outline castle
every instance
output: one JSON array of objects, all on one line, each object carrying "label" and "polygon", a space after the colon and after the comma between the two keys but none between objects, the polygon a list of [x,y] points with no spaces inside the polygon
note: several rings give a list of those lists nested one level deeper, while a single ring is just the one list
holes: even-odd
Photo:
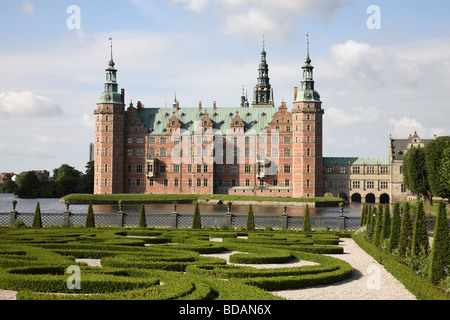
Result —
[{"label": "castle", "polygon": [[258,76],[251,103],[243,91],[240,104],[234,107],[205,106],[201,101],[196,108],[184,108],[176,98],[171,108],[147,108],[140,102],[126,106],[124,88],[119,92],[115,65],[111,48],[111,59],[106,70],[106,81],[95,111],[95,145],[94,149],[95,165],[95,194],[147,193],[160,194],[222,194],[297,197],[341,196],[350,202],[375,203],[405,200],[408,193],[404,186],[401,168],[403,156],[410,142],[427,144],[430,140],[422,140],[416,135],[404,140],[390,140],[390,153],[388,157],[376,159],[362,158],[323,158],[323,121],[324,111],[319,93],[315,89],[315,84],[309,51],[308,40],[306,58],[303,66],[301,86],[294,88],[293,110],[289,110],[284,100],[278,108],[274,103],[274,93],[270,83],[267,55],[263,47]]}]

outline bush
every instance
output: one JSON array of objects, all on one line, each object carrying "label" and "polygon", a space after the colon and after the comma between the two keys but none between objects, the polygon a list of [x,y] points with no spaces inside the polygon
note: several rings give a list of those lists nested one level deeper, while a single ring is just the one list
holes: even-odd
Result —
[{"label": "bush", "polygon": [[92,202],[89,203],[88,211],[86,219],[86,225],[85,223],[86,228],[95,228],[95,220],[92,206]]},{"label": "bush", "polygon": [[309,207],[307,203],[306,206],[304,215],[303,228],[304,233],[305,232],[310,232],[311,230],[311,222],[310,218]]},{"label": "bush", "polygon": [[420,255],[422,250],[429,254],[429,243],[428,234],[426,226],[426,220],[423,201],[419,201],[418,206],[414,228],[413,236],[412,241],[411,253],[414,255]]},{"label": "bush", "polygon": [[195,229],[201,229],[201,218],[200,213],[199,204],[197,203],[195,208],[193,221],[192,228]]},{"label": "bush", "polygon": [[26,227],[25,223],[21,220],[17,220],[19,219],[15,220],[13,227],[14,228],[26,228]]},{"label": "bush", "polygon": [[373,242],[376,246],[379,246],[381,243],[382,234],[383,230],[382,231],[383,225],[382,226],[383,216],[383,212],[381,204],[378,207],[375,225],[375,228]]},{"label": "bush", "polygon": [[413,233],[413,228],[411,220],[409,204],[407,201],[404,205],[403,214],[401,225],[401,232],[399,242],[399,256],[401,257],[405,257],[407,253],[411,250],[411,245]]},{"label": "bush", "polygon": [[255,228],[255,224],[253,210],[252,204],[250,204],[248,209],[247,222],[247,230],[254,230]]},{"label": "bush", "polygon": [[390,252],[394,251],[393,250],[398,248],[400,236],[401,228],[400,206],[401,205],[397,202],[394,206],[393,213],[389,243],[388,250]]},{"label": "bush", "polygon": [[146,228],[147,226],[145,214],[145,206],[142,202],[140,211],[139,226],[141,228]]},{"label": "bush", "polygon": [[32,227],[35,228],[42,228],[42,221],[40,207],[40,203],[38,202],[36,207],[33,222]]},{"label": "bush", "polygon": [[429,279],[432,283],[436,284],[442,279],[446,277],[446,273],[445,270],[446,266],[450,266],[450,243],[448,225],[446,210],[446,205],[443,201],[439,201],[438,214],[436,220],[434,232],[434,236],[433,245],[431,252],[430,262],[428,274],[429,275]]}]

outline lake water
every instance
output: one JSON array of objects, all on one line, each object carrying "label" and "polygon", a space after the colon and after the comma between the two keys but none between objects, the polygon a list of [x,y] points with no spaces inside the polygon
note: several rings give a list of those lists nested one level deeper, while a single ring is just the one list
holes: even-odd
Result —
[{"label": "lake water", "polygon": [[[8,213],[12,211],[12,206],[11,202],[15,199],[17,202],[16,210],[20,213],[34,213],[36,208],[37,202],[40,202],[41,213],[61,213],[66,211],[66,206],[60,202],[60,199],[23,199],[17,198],[12,194],[0,194],[0,213]],[[279,206],[263,206],[253,205],[253,210],[255,215],[281,215],[283,212],[283,208]],[[170,214],[173,210],[172,204],[146,204],[145,209],[147,214],[153,213],[158,214],[165,213]],[[227,214],[227,209],[226,205],[203,204],[199,206],[202,214]],[[339,208],[333,207],[331,208],[310,208],[310,214],[313,215],[334,217],[340,215]],[[350,204],[345,207],[344,211],[344,215],[348,217],[360,217],[362,208],[362,204]],[[114,213],[118,211],[117,205],[93,205],[94,213]],[[193,214],[195,208],[193,204],[177,204],[177,212],[181,214]],[[248,209],[248,205],[232,205],[231,212],[236,215],[247,215]],[[287,214],[293,216],[303,216],[305,208],[301,207],[287,207]],[[88,205],[71,205],[69,210],[73,213],[86,213],[88,209]],[[139,213],[140,209],[140,205],[124,205],[122,210],[127,213]]]}]

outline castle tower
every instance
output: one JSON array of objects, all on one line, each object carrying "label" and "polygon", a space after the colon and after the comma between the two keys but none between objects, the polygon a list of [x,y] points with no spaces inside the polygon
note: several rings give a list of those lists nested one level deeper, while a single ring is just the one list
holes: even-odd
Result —
[{"label": "castle tower", "polygon": [[323,146],[322,138],[323,118],[324,111],[322,107],[320,96],[314,87],[313,70],[309,53],[309,37],[307,43],[307,55],[304,66],[302,67],[303,73],[302,85],[301,89],[295,88],[295,96],[294,107],[292,113],[294,126],[293,139],[293,197],[312,197],[323,196],[323,156],[322,152]]},{"label": "castle tower", "polygon": [[269,68],[266,59],[267,55],[265,51],[265,42],[263,39],[263,50],[261,54],[261,61],[259,67],[259,75],[256,87],[255,86],[252,105],[254,107],[274,107],[273,89],[270,84],[269,72]]},{"label": "castle tower", "polygon": [[95,164],[94,168],[95,172],[94,189],[94,194],[105,194],[122,193],[124,162],[124,106],[125,94],[123,88],[120,94],[118,91],[117,72],[113,59],[112,42],[111,43],[111,59],[106,70],[106,79],[103,92],[97,104],[97,108],[94,113],[95,117]]}]

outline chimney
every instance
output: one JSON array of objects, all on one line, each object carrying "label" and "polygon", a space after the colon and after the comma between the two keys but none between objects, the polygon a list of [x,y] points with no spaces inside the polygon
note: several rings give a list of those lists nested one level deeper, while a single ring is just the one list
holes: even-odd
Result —
[{"label": "chimney", "polygon": [[294,90],[294,101],[298,100],[297,99],[298,91],[298,87],[295,87]]},{"label": "chimney", "polygon": [[138,101],[137,105],[137,109],[139,110],[143,108],[141,101]]},{"label": "chimney", "polygon": [[180,107],[178,100],[176,103],[176,110],[179,111]]},{"label": "chimney", "polygon": [[217,108],[217,104],[215,100],[213,103],[213,109],[216,110]]},{"label": "chimney", "polygon": [[202,101],[199,101],[199,110],[203,109],[202,108]]},{"label": "chimney", "polygon": [[125,89],[122,88],[121,91],[121,100],[124,105],[125,103]]}]

